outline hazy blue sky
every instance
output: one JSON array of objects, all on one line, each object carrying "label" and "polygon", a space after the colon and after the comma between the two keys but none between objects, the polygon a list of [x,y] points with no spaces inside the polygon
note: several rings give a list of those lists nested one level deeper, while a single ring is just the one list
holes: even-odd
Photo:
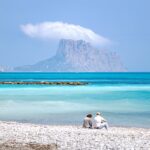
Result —
[{"label": "hazy blue sky", "polygon": [[46,21],[53,22],[57,21],[72,24],[79,25],[86,28],[90,29],[96,33],[109,39],[112,43],[109,49],[113,50],[118,52],[129,71],[150,71],[150,0],[0,0],[0,65],[6,65],[17,66],[27,64],[32,64],[38,61],[49,57],[55,54],[56,49],[57,41],[52,40],[46,41],[30,37],[23,33],[20,27],[21,25],[42,23]]}]

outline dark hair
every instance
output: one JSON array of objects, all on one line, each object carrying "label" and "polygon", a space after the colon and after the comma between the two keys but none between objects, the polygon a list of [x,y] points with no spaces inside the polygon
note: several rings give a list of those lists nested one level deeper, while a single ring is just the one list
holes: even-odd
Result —
[{"label": "dark hair", "polygon": [[88,118],[92,118],[92,114],[88,114],[87,116]]}]

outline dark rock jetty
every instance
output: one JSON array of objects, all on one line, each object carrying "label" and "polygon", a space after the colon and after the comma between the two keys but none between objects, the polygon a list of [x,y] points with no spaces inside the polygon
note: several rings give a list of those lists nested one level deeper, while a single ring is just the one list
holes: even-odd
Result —
[{"label": "dark rock jetty", "polygon": [[69,81],[63,82],[59,81],[61,82],[56,82],[42,81],[36,81],[32,82],[26,81],[2,81],[1,83],[0,81],[0,85],[4,84],[19,85],[85,85],[89,83],[85,82],[73,82]]}]

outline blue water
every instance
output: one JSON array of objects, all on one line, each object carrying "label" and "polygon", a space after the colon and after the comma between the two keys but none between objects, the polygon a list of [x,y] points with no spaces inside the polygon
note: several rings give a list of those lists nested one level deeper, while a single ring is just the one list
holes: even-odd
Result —
[{"label": "blue water", "polygon": [[0,85],[0,120],[11,121],[27,122],[45,124],[81,124],[84,117],[87,113],[91,113],[94,115],[97,111],[101,112],[108,121],[111,126],[124,126],[143,127],[150,128],[150,73],[0,73],[0,81],[80,81],[87,82],[90,84],[80,86],[40,85]]}]

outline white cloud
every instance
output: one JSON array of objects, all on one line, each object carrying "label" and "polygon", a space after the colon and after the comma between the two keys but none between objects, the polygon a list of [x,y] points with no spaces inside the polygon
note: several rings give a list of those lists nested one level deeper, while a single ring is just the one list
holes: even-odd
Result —
[{"label": "white cloud", "polygon": [[71,24],[60,22],[42,22],[44,23],[34,24],[29,24],[21,25],[21,28],[24,33],[30,37],[36,38],[49,40],[54,39],[67,39],[80,40],[84,40],[91,43],[91,44],[96,45],[106,45],[110,43],[109,39],[106,38],[102,36],[97,34],[93,31],[90,29],[82,27],[82,26]]}]

